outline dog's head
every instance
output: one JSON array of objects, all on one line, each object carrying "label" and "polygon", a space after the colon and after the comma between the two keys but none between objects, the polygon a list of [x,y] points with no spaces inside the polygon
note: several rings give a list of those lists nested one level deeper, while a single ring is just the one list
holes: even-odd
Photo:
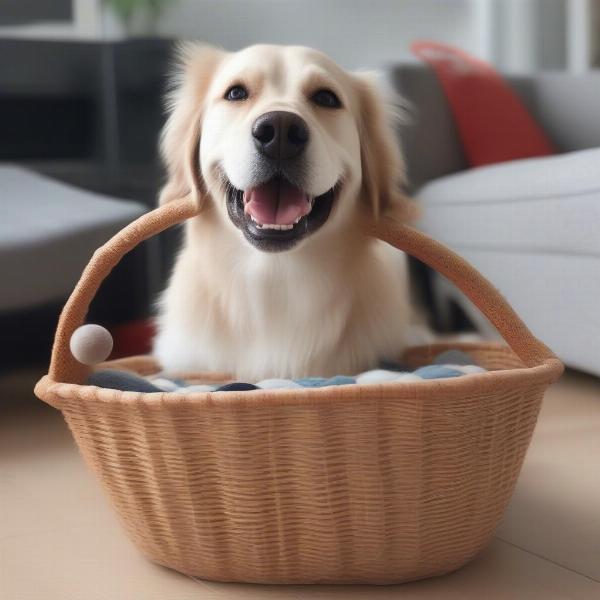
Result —
[{"label": "dog's head", "polygon": [[161,149],[168,168],[168,181],[161,194],[161,202],[189,195],[199,200],[206,195],[229,224],[241,231],[248,242],[262,251],[280,251],[290,249],[319,230],[341,228],[357,217],[361,201],[368,203],[375,214],[388,209],[401,209],[404,200],[399,187],[403,174],[403,164],[389,119],[390,112],[370,76],[347,73],[320,52],[301,47],[254,46],[236,53],[227,53],[208,46],[186,45],[182,51],[182,69],[170,99],[170,116],[163,132]]}]

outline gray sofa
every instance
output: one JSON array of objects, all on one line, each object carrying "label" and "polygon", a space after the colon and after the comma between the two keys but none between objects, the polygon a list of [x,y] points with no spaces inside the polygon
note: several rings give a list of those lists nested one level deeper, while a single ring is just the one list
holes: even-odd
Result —
[{"label": "gray sofa", "polygon": [[137,203],[114,199],[66,185],[17,166],[0,164],[0,191],[3,205],[0,226],[0,279],[3,283],[0,299],[0,312],[24,310],[67,298],[93,252],[121,228],[142,214],[145,208]]},{"label": "gray sofa", "polygon": [[[0,348],[0,372],[17,365],[30,364],[48,359],[48,352],[61,306],[69,295],[93,252],[122,227],[145,212],[145,207],[137,203],[124,201],[69,186],[15,165],[0,163],[0,295],[0,333],[3,343]],[[90,317],[93,322],[111,325],[145,316],[147,312],[148,279],[146,252],[141,248],[126,258],[110,275],[92,304]]]},{"label": "gray sofa", "polygon": [[[534,76],[508,78],[510,84],[562,153],[556,156],[507,162],[491,166],[468,169],[449,107],[434,74],[426,68],[416,65],[391,66],[387,72],[393,87],[408,100],[410,117],[400,130],[400,139],[405,151],[411,188],[423,208],[419,227],[455,250],[472,263],[499,288],[538,337],[543,340],[571,367],[600,375],[600,145],[600,72],[580,76],[561,73],[542,73]],[[432,286],[435,303],[443,316],[452,300],[460,305],[485,335],[494,335],[492,328],[464,297],[441,277],[433,275]]]}]

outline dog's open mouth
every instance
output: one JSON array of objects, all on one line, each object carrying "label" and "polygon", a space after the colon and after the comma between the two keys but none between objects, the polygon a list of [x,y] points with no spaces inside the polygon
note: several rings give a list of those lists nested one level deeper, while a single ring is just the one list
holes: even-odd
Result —
[{"label": "dog's open mouth", "polygon": [[320,228],[327,220],[331,211],[336,187],[332,188],[326,193],[316,197],[312,197],[282,177],[278,176],[266,182],[243,191],[231,187],[228,196],[228,212],[233,223],[242,230],[248,241],[261,250],[270,251],[281,251],[290,249],[302,239]]}]

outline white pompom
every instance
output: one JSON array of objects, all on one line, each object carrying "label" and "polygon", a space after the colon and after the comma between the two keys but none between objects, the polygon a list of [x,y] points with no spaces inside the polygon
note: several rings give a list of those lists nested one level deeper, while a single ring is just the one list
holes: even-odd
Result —
[{"label": "white pompom", "polygon": [[70,340],[70,349],[72,354],[77,361],[86,365],[93,365],[105,361],[109,356],[113,347],[113,340],[111,334],[102,326],[94,324],[87,324],[78,328],[73,334]]}]

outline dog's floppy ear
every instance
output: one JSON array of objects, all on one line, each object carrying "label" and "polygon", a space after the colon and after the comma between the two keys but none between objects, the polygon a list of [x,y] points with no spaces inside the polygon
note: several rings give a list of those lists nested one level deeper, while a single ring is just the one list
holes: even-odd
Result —
[{"label": "dog's floppy ear", "polygon": [[177,67],[171,83],[171,89],[167,95],[166,103],[169,116],[161,134],[160,152],[167,169],[167,181],[160,193],[159,204],[163,204],[172,200],[188,196],[200,203],[202,183],[199,168],[199,147],[201,120],[205,97],[215,72],[226,53],[214,47],[196,43],[183,43],[177,49]]},{"label": "dog's floppy ear", "polygon": [[375,217],[384,212],[389,212],[406,219],[411,218],[413,210],[410,202],[401,189],[405,179],[405,169],[403,157],[396,136],[394,127],[399,119],[399,106],[394,105],[391,92],[386,94],[378,82],[376,74],[366,73],[357,73],[354,77],[359,100],[359,130],[360,138],[363,187],[363,197],[369,204]]}]

